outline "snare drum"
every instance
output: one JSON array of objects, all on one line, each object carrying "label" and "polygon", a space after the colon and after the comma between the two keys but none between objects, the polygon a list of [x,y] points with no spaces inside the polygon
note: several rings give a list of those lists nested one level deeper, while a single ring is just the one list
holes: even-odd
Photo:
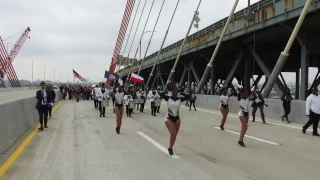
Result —
[{"label": "snare drum", "polygon": [[101,101],[101,103],[102,107],[108,107],[109,105],[109,100],[105,100]]},{"label": "snare drum", "polygon": [[128,108],[130,109],[134,109],[135,105],[135,103],[133,102],[129,102]]},{"label": "snare drum", "polygon": [[161,99],[156,99],[155,102],[155,106],[157,107],[161,105]]},{"label": "snare drum", "polygon": [[144,99],[135,99],[135,104],[144,104]]}]

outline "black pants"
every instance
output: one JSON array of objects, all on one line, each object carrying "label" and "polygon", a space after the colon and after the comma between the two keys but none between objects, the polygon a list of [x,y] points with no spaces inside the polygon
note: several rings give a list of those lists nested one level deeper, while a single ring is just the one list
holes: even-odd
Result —
[{"label": "black pants", "polygon": [[143,112],[144,108],[144,105],[146,104],[140,104],[140,112]]},{"label": "black pants", "polygon": [[196,109],[195,104],[195,100],[190,100],[190,107],[189,105],[191,111],[192,104],[195,110]]},{"label": "black pants", "polygon": [[112,97],[113,107],[115,104],[115,97]]},{"label": "black pants", "polygon": [[44,105],[41,105],[39,109],[38,107],[39,117],[39,121],[41,126],[46,125],[47,125],[48,117],[48,106]]},{"label": "black pants", "polygon": [[290,103],[283,103],[283,106],[285,114],[284,113],[283,118],[286,118],[287,121],[290,121],[288,119],[288,115],[289,115],[291,111],[291,107]]},{"label": "black pants", "polygon": [[98,108],[98,100],[94,100],[94,107],[97,108]]},{"label": "black pants", "polygon": [[50,118],[52,115],[52,106],[50,107],[48,107],[48,111]]},{"label": "black pants", "polygon": [[99,109],[100,113],[101,114],[105,115],[105,107],[102,107],[102,102],[100,101],[98,101],[99,105]]},{"label": "black pants", "polygon": [[157,113],[159,113],[160,107],[159,105],[157,108]]},{"label": "black pants", "polygon": [[126,112],[127,116],[131,116],[131,114],[133,110],[134,109],[129,109],[129,105],[126,105]]},{"label": "black pants", "polygon": [[313,134],[317,134],[318,132],[318,128],[317,130],[318,126],[320,117],[320,115],[315,113],[311,111],[310,110],[309,120],[305,126],[302,128],[307,129],[311,126],[312,123],[313,125]]},{"label": "black pants", "polygon": [[157,107],[155,106],[155,102],[151,102],[151,113],[152,115],[156,115]]},{"label": "black pants", "polygon": [[253,117],[253,121],[255,121],[255,115],[258,108],[260,109],[260,114],[263,121],[265,121],[265,117],[264,113],[263,109],[264,111],[264,105],[261,103],[257,103],[259,104],[255,104],[253,107],[252,115]]},{"label": "black pants", "polygon": [[76,102],[79,102],[80,98],[80,93],[76,93]]}]

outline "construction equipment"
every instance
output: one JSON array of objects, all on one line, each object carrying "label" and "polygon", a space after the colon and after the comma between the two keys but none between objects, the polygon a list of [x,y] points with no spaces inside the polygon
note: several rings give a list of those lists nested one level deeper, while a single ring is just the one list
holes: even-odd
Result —
[{"label": "construction equipment", "polygon": [[[4,74],[7,75],[9,81],[12,87],[21,87],[20,83],[12,65],[12,63],[15,58],[26,40],[29,36],[28,37],[30,30],[29,26],[23,33],[18,40],[8,55],[8,52],[6,50],[2,40],[0,36],[0,69],[3,69]],[[1,84],[5,85],[4,84],[3,78],[1,78],[2,80]]]}]

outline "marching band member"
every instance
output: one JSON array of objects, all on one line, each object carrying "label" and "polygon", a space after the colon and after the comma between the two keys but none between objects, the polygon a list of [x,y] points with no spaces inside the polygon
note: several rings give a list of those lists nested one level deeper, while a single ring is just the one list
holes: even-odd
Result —
[{"label": "marching band member", "polygon": [[239,90],[238,99],[240,107],[240,110],[238,114],[240,120],[242,125],[241,127],[240,138],[238,142],[239,145],[243,147],[245,147],[245,145],[243,141],[243,139],[246,133],[248,127],[249,113],[249,101],[254,100],[249,98],[248,92],[243,89],[241,89]]},{"label": "marching band member", "polygon": [[124,102],[126,106],[126,112],[127,116],[131,117],[131,112],[132,114],[133,109],[134,108],[130,107],[130,103],[133,103],[134,101],[133,96],[130,94],[126,95],[124,97]]},{"label": "marching band member", "polygon": [[126,94],[126,93],[123,89],[123,82],[120,78],[118,81],[118,84],[115,85],[113,90],[115,94],[115,105],[114,107],[116,115],[116,124],[117,122],[116,130],[117,134],[120,134],[120,130],[122,122],[123,112],[124,97]]},{"label": "marching band member", "polygon": [[144,106],[146,102],[146,99],[144,90],[140,89],[140,99],[143,99],[145,101],[141,104],[140,105],[140,112],[143,112],[144,110]]},{"label": "marching band member", "polygon": [[156,112],[157,108],[155,104],[156,99],[160,98],[159,94],[157,92],[154,87],[153,87],[151,91],[149,91],[148,95],[148,99],[152,100],[151,101],[151,114],[154,116],[156,116]]},{"label": "marching band member", "polygon": [[165,95],[165,92],[160,94],[162,98],[166,100],[167,102],[168,110],[165,119],[165,123],[168,130],[170,134],[170,144],[168,150],[168,151],[170,155],[173,155],[173,148],[177,135],[178,134],[181,122],[179,114],[179,110],[182,102],[186,100],[189,96],[188,95],[184,93],[180,93],[183,96],[179,96],[179,93],[178,89],[177,87],[173,87],[171,91],[171,96]]},{"label": "marching band member", "polygon": [[228,103],[229,105],[230,97],[233,95],[227,95],[228,91],[228,89],[227,88],[223,88],[221,92],[220,99],[220,110],[222,114],[223,117],[222,118],[220,128],[222,130],[224,130],[224,126],[229,112],[229,108]]},{"label": "marching band member", "polygon": [[106,105],[102,104],[104,100],[105,101],[109,100],[109,93],[108,89],[105,88],[105,84],[103,83],[102,82],[102,86],[101,88],[97,93],[99,104],[100,118],[103,114],[103,117],[105,117],[105,106]]}]

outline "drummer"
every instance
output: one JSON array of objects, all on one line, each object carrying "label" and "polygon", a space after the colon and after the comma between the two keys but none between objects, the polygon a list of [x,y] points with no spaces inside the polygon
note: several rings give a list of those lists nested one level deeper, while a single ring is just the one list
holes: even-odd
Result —
[{"label": "drummer", "polygon": [[[132,97],[134,101],[136,98],[136,96],[133,84],[130,84],[128,91],[128,96],[130,94]],[[133,112],[134,107],[131,112],[132,114]]]},{"label": "drummer", "polygon": [[151,114],[154,116],[156,116],[156,112],[157,108],[156,103],[155,105],[156,100],[160,98],[159,94],[157,92],[154,87],[153,87],[151,91],[149,91],[148,95],[148,99],[152,100],[151,101]]},{"label": "drummer", "polygon": [[128,117],[131,117],[131,114],[133,110],[134,106],[134,100],[132,95],[130,94],[126,95],[124,97],[124,102],[126,106],[126,113]]},{"label": "drummer", "polygon": [[[138,87],[135,92],[136,98],[137,100],[141,99],[140,96],[141,96],[141,92]],[[139,110],[139,105],[141,104],[137,103],[136,104],[137,110]],[[140,111],[141,113],[141,110]]]},{"label": "drummer", "polygon": [[145,103],[146,103],[146,99],[144,90],[142,89],[141,88],[139,93],[140,95],[140,99],[143,100],[143,103],[140,104],[140,112],[143,112]]},{"label": "drummer", "polygon": [[109,99],[109,90],[105,88],[105,84],[103,83],[100,85],[102,86],[100,90],[98,90],[97,95],[99,103],[100,118],[101,116],[105,117],[105,107],[106,107],[108,102],[107,102]]}]

